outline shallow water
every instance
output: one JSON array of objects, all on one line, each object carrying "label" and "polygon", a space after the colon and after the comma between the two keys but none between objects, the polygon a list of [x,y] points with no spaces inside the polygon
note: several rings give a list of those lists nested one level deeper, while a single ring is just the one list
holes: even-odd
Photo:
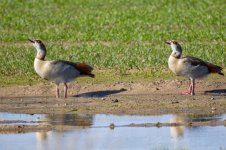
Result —
[{"label": "shallow water", "polygon": [[33,115],[24,114],[8,113],[0,113],[0,120],[3,120],[1,121],[5,120],[14,121],[12,120],[24,121],[30,123],[36,122],[41,120],[40,119],[45,117],[45,115],[43,114],[31,114]]},{"label": "shallow water", "polygon": [[[123,125],[149,123],[153,123],[162,122],[160,123],[175,122],[202,121],[215,120],[226,120],[226,115],[201,116],[193,115],[173,115],[171,114],[155,116],[122,116],[98,114],[92,116],[90,115],[65,114],[51,115],[31,115],[7,113],[0,113],[0,120],[8,120],[41,121],[51,124],[55,126],[55,130],[46,132],[35,132],[15,134],[0,134],[0,149],[2,150],[11,149],[35,150],[57,150],[66,149],[64,150],[85,149],[206,149],[226,149],[226,144],[225,140],[226,134],[226,127],[222,126],[211,126],[189,127],[180,126],[174,127],[163,127],[159,128],[155,127],[117,127]],[[114,129],[108,128],[113,122],[116,127]]]}]

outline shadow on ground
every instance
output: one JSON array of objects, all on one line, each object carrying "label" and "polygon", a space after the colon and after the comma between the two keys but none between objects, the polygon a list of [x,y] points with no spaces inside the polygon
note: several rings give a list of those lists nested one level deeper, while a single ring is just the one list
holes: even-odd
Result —
[{"label": "shadow on ground", "polygon": [[76,95],[72,96],[75,97],[87,97],[85,98],[90,97],[98,97],[96,98],[101,97],[103,97],[108,96],[114,94],[120,93],[124,91],[128,91],[125,89],[122,89],[118,90],[110,90],[100,91],[88,92]]},{"label": "shadow on ground", "polygon": [[205,91],[205,94],[221,94],[226,96],[226,89],[217,89],[215,90],[211,90]]}]

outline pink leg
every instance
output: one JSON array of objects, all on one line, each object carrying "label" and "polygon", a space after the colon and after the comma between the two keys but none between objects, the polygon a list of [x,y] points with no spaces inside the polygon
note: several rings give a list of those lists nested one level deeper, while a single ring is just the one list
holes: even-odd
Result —
[{"label": "pink leg", "polygon": [[67,93],[68,87],[66,83],[64,83],[64,98],[67,98]]},{"label": "pink leg", "polygon": [[191,82],[192,87],[191,90],[190,94],[193,96],[194,94],[195,96],[195,91],[194,93],[195,89],[195,80],[192,79]]},{"label": "pink leg", "polygon": [[189,87],[187,91],[182,92],[182,94],[189,95],[195,95],[194,91],[195,89],[195,80],[193,79],[191,79],[191,82]]},{"label": "pink leg", "polygon": [[59,98],[59,84],[56,84],[56,98]]},{"label": "pink leg", "polygon": [[188,90],[182,91],[182,94],[186,95],[190,95],[191,94],[192,86],[192,82],[189,86]]},{"label": "pink leg", "polygon": [[188,95],[189,94],[190,95],[191,88],[191,84],[190,83],[188,90],[182,91],[181,94]]}]

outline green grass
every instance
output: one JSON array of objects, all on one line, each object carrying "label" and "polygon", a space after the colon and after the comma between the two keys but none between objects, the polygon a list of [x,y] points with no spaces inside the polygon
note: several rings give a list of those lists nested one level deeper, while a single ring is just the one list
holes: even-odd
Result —
[{"label": "green grass", "polygon": [[[114,78],[115,73],[120,75],[118,79],[131,72],[128,70],[135,70],[140,75],[134,74],[130,74],[131,78],[153,78],[171,75],[167,68],[167,60],[171,50],[163,41],[170,39],[175,39],[180,42],[184,50],[184,54],[196,56],[222,66],[226,66],[226,6],[224,0],[207,0],[203,1],[193,0],[126,0],[70,0],[66,1],[62,0],[40,1],[2,0],[0,3],[0,40],[0,84],[7,84],[33,82],[38,78],[33,69],[33,61],[35,54],[35,49],[28,43],[27,38],[41,39],[46,45],[48,52],[47,59],[65,59],[65,60],[86,62],[94,66],[98,70],[114,70],[114,75],[110,74],[109,78]],[[97,80],[101,80],[103,75],[101,75]]]}]

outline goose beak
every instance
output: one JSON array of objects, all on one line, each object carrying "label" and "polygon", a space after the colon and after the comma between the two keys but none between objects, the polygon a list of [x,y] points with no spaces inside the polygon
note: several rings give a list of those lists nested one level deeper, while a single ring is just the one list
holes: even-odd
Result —
[{"label": "goose beak", "polygon": [[33,40],[29,39],[28,39],[31,43],[35,43]]},{"label": "goose beak", "polygon": [[171,42],[169,41],[164,42],[169,45],[171,45]]}]

